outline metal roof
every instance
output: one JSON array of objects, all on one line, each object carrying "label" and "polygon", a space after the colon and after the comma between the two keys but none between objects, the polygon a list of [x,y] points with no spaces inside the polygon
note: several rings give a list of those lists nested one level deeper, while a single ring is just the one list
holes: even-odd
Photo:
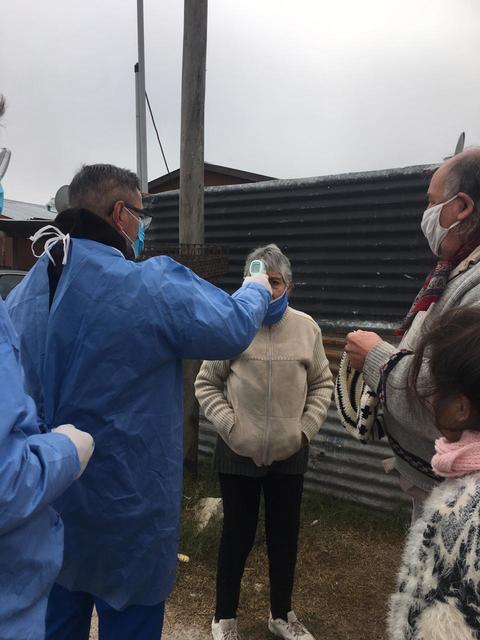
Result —
[{"label": "metal roof", "polygon": [[5,199],[3,208],[1,215],[5,216],[13,220],[27,220],[36,219],[53,220],[57,214],[56,211],[50,211],[47,206],[19,201],[13,200]]},{"label": "metal roof", "polygon": [[[204,163],[204,171],[232,177],[250,182],[254,182],[274,180],[275,178],[263,175],[214,164],[208,163]],[[173,180],[180,177],[180,168],[150,181],[149,184],[149,189],[153,190],[171,182]]]}]

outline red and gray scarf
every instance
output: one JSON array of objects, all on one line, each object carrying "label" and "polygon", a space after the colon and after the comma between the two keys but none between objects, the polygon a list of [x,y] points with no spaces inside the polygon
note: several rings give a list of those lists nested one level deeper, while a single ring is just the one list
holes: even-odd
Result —
[{"label": "red and gray scarf", "polygon": [[427,277],[421,289],[417,295],[401,326],[394,333],[398,336],[403,336],[410,327],[416,315],[420,311],[427,311],[431,305],[439,300],[445,289],[448,283],[451,272],[463,261],[480,245],[480,233],[476,233],[474,237],[461,248],[451,260],[439,260]]}]

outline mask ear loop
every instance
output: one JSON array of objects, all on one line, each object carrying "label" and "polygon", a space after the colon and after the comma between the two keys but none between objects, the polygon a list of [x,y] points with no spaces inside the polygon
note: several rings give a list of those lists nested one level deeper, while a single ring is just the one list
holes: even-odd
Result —
[{"label": "mask ear loop", "polygon": [[[119,231],[129,242],[131,246],[134,242],[120,226]],[[128,212],[131,215],[137,220],[138,220],[136,216],[125,206],[124,207]]]},{"label": "mask ear loop", "polygon": [[[71,238],[69,234],[64,234],[57,228],[51,225],[48,225],[38,230],[34,235],[29,238],[32,242],[32,252],[35,257],[39,258],[46,254],[51,262],[55,265],[55,261],[50,252],[51,248],[60,240],[63,245],[63,256],[62,265],[66,265],[67,261]],[[36,255],[34,247],[35,243],[47,236],[52,236],[45,241],[43,253]]]}]

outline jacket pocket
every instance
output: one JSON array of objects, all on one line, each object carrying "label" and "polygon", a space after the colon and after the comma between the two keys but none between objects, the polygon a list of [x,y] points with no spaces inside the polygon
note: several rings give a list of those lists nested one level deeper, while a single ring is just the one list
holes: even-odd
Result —
[{"label": "jacket pocket", "polygon": [[290,457],[299,451],[302,445],[302,438],[301,421],[298,417],[292,418],[275,418],[270,418],[269,441],[269,445],[266,454],[266,459],[265,464],[271,464],[272,462],[284,460]]},{"label": "jacket pocket", "polygon": [[226,440],[227,443],[234,452],[241,456],[248,457],[254,460],[255,464],[261,467],[262,461],[263,442],[265,427],[264,417],[260,420],[245,413],[240,415],[236,414],[234,424]]}]

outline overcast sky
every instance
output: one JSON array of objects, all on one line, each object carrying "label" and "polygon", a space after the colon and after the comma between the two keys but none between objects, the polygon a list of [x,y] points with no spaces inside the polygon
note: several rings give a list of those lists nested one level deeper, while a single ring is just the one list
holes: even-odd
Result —
[{"label": "overcast sky", "polygon": [[[465,129],[467,144],[480,143],[480,0],[247,0],[209,0],[205,161],[278,177],[300,177],[437,162],[453,151],[459,133]],[[7,97],[8,109],[0,130],[0,146],[12,148],[12,161],[3,182],[6,198],[45,203],[84,163],[109,162],[136,170],[134,64],[137,59],[136,0],[17,0],[1,3],[0,90]],[[145,0],[146,85],[171,171],[179,166],[181,63],[183,0]],[[148,128],[149,180],[166,172],[151,124]]]}]

